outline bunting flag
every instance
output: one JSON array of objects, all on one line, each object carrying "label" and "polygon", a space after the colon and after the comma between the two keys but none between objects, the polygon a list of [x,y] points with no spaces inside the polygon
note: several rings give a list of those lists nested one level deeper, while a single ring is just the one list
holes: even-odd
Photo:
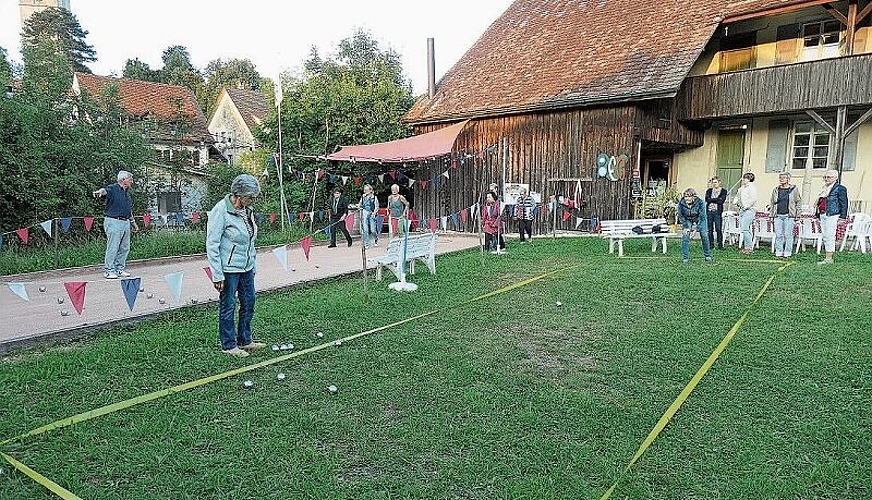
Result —
[{"label": "bunting flag", "polygon": [[430,231],[434,233],[437,231],[438,227],[438,223],[436,218],[433,218],[429,219],[428,224]]},{"label": "bunting flag", "polygon": [[64,286],[70,298],[71,302],[79,315],[81,315],[83,309],[85,294],[85,290],[87,282],[65,282]]},{"label": "bunting flag", "polygon": [[256,215],[256,219],[258,226],[261,226],[262,225],[265,218],[264,214],[262,213],[257,213]]},{"label": "bunting flag", "polygon": [[181,303],[182,284],[182,280],[184,273],[180,271],[175,273],[166,274],[164,278],[168,285],[175,298],[176,303]]},{"label": "bunting flag", "polygon": [[138,278],[124,279],[121,280],[121,287],[130,311],[132,311],[134,307],[140,288],[141,282],[141,278],[137,277]]},{"label": "bunting flag", "polygon": [[[200,219],[200,213],[195,211],[195,212],[192,213],[191,218],[193,223],[198,223]],[[262,215],[260,214],[257,215],[261,218],[262,218]]]},{"label": "bunting flag", "polygon": [[575,228],[576,230],[579,229],[579,228],[582,223],[584,219],[580,217],[577,217],[576,219]]},{"label": "bunting flag", "polygon": [[563,214],[562,219],[564,222],[570,219],[572,214],[571,213],[570,211],[564,211]]},{"label": "bunting flag", "polygon": [[160,218],[162,226],[166,227],[168,218],[167,215],[162,214],[161,216],[160,214]]},{"label": "bunting flag", "polygon": [[175,216],[176,221],[178,225],[184,225],[185,220],[185,216],[182,212],[178,212]]},{"label": "bunting flag", "polygon": [[[93,217],[88,216],[83,218],[83,222],[86,229],[86,231],[90,232],[92,228],[94,221],[94,217]],[[149,219],[150,221],[150,216]]]},{"label": "bunting flag", "polygon": [[360,176],[356,176],[355,175],[354,180],[355,185],[360,185],[362,181],[362,179]]},{"label": "bunting flag", "polygon": [[443,176],[447,179],[450,179],[449,172],[448,170],[447,170],[443,172],[442,175]]},{"label": "bunting flag", "polygon": [[376,218],[376,226],[379,233],[383,227],[385,218],[383,215],[377,215]]},{"label": "bunting flag", "polygon": [[30,301],[29,297],[26,290],[24,283],[8,283],[8,286],[11,291],[21,298],[26,301]]},{"label": "bunting flag", "polygon": [[426,189],[427,183],[429,181],[423,180],[420,181],[421,187],[421,189]]},{"label": "bunting flag", "polygon": [[314,211],[310,211],[312,212],[308,212],[308,216],[310,219],[310,220],[314,221],[315,213]]},{"label": "bunting flag", "polygon": [[22,228],[15,231],[16,233],[26,246],[28,244],[29,236],[29,229],[27,228]]},{"label": "bunting flag", "polygon": [[460,229],[460,213],[456,213],[452,215],[452,219],[454,224],[455,229],[458,230]]},{"label": "bunting flag", "polygon": [[346,228],[348,231],[352,231],[354,227],[355,223],[355,213],[352,212],[347,215],[345,221]]},{"label": "bunting flag", "polygon": [[301,241],[301,248],[303,249],[304,255],[307,261],[309,260],[310,250],[312,242],[312,236],[305,236]]},{"label": "bunting flag", "polygon": [[341,176],[343,186],[346,185],[349,179],[349,176]]},{"label": "bunting flag", "polygon": [[384,183],[384,174],[378,174],[379,183],[385,184]]},{"label": "bunting flag", "polygon": [[144,227],[147,228],[150,226],[152,217],[151,218],[151,214],[147,213],[143,215],[143,219]]},{"label": "bunting flag", "polygon": [[288,268],[288,262],[287,245],[283,245],[272,250],[272,252],[279,262],[285,272]]},{"label": "bunting flag", "polygon": [[298,215],[298,218],[300,222],[304,221],[305,217],[306,214],[304,212],[300,212]]},{"label": "bunting flag", "polygon": [[447,216],[442,216],[441,218],[440,216],[441,222],[441,226],[443,231],[447,231]]},{"label": "bunting flag", "polygon": [[458,168],[458,164],[456,159],[453,159],[451,163],[451,167],[456,170]]},{"label": "bunting flag", "polygon": [[269,215],[269,219],[271,224],[275,222],[277,215],[275,212],[271,212]]},{"label": "bunting flag", "polygon": [[438,188],[440,184],[440,179],[438,176],[432,180],[433,183],[435,188]]},{"label": "bunting flag", "polygon": [[581,206],[581,189],[582,189],[580,180],[578,180],[577,179],[574,193],[573,200],[575,204],[575,208],[580,208]]},{"label": "bunting flag", "polygon": [[463,209],[460,213],[460,218],[463,225],[465,226],[468,220],[468,216],[469,210],[467,207],[467,209]]},{"label": "bunting flag", "polygon": [[66,233],[70,231],[72,219],[71,217],[64,217],[66,218],[61,218],[60,221],[61,229]]},{"label": "bunting flag", "polygon": [[2,250],[3,246],[3,236],[4,235],[0,234],[0,250]]},{"label": "bunting flag", "polygon": [[397,179],[397,171],[394,169],[390,170],[389,169],[388,173],[394,181],[395,180]]},{"label": "bunting flag", "polygon": [[40,223],[41,227],[45,230],[49,237],[53,236],[52,235],[52,225],[53,221],[50,219]]},{"label": "bunting flag", "polygon": [[208,278],[210,282],[214,282],[213,277],[211,266],[205,266],[207,267],[203,267],[203,269]]},{"label": "bunting flag", "polygon": [[294,219],[293,215],[289,212],[287,212],[287,217],[289,224],[293,224],[294,220]]}]

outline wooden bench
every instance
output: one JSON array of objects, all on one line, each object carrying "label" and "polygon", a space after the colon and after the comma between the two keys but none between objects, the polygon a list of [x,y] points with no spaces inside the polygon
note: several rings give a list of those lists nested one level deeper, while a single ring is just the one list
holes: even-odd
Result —
[{"label": "wooden bench", "polygon": [[[435,274],[435,251],[437,235],[431,232],[424,233],[409,233],[405,261],[409,263],[409,274],[415,274],[415,262],[419,260],[426,265],[431,274]],[[398,280],[401,279],[401,271],[404,241],[404,237],[400,236],[391,239],[384,255],[368,258],[367,260],[377,264],[376,275],[377,280],[382,280],[383,268],[387,268],[394,273]]]},{"label": "wooden bench", "polygon": [[[668,226],[664,217],[656,219],[641,219],[601,221],[600,225],[602,237],[609,239],[609,253],[614,253],[615,246],[617,245],[619,257],[623,257],[624,253],[623,248],[624,239],[643,238],[652,238],[652,252],[656,252],[658,240],[662,243],[662,251],[665,255],[667,251],[667,247],[666,238],[672,236],[676,236],[676,233],[668,231]],[[652,227],[659,225],[667,232],[652,233]],[[644,232],[640,234],[632,231],[633,227],[641,227]]]}]

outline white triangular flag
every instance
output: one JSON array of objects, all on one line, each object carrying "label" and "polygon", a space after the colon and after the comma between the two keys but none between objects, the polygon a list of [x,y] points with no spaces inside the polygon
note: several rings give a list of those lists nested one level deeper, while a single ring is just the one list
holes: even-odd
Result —
[{"label": "white triangular flag", "polygon": [[316,212],[312,211],[308,213],[308,218],[314,222],[315,213]]},{"label": "white triangular flag", "polygon": [[448,217],[446,216],[442,216],[441,218],[440,216],[441,226],[443,231],[447,231],[447,221]]},{"label": "white triangular flag", "polygon": [[272,250],[273,253],[283,268],[286,272],[288,268],[287,249],[287,245],[283,245]]},{"label": "white triangular flag", "polygon": [[411,188],[415,182],[415,179],[413,179],[409,178],[409,180],[408,187]]},{"label": "white triangular flag", "polygon": [[343,185],[346,185],[348,181],[349,177],[350,176],[341,176]]},{"label": "white triangular flag", "polygon": [[165,275],[164,277],[171,291],[174,295],[176,303],[181,303],[182,281],[183,276],[184,272],[177,272]]},{"label": "white triangular flag", "polygon": [[21,298],[26,301],[30,300],[25,288],[25,283],[7,283],[10,290]]},{"label": "white triangular flag", "polygon": [[584,219],[579,217],[577,217],[576,220],[575,229],[578,229],[582,223]]},{"label": "white triangular flag", "polygon": [[377,176],[379,180],[379,182],[383,184],[384,182],[384,175],[386,175],[382,173]]},{"label": "white triangular flag", "polygon": [[49,237],[53,236],[52,235],[52,220],[50,219],[40,223],[41,227],[45,230]]},{"label": "white triangular flag", "polygon": [[448,169],[441,174],[447,179],[450,179],[449,173]]}]

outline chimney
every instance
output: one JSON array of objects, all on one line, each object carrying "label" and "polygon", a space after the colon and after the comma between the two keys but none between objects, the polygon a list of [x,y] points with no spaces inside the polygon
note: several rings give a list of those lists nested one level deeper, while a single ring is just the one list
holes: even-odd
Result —
[{"label": "chimney", "polygon": [[431,100],[435,97],[436,88],[435,69],[435,61],[434,38],[427,38],[427,60],[428,82],[428,95]]}]

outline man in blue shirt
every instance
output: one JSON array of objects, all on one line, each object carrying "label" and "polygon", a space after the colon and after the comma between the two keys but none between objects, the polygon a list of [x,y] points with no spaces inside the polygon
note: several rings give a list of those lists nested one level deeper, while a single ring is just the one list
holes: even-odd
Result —
[{"label": "man in blue shirt", "polygon": [[107,243],[104,262],[104,275],[106,279],[128,278],[131,274],[126,271],[126,262],[130,248],[131,224],[134,231],[139,229],[132,215],[132,201],[129,190],[133,182],[133,177],[131,173],[123,170],[117,173],[117,183],[111,184],[97,190],[92,193],[95,198],[106,196],[106,206],[104,212],[104,228],[107,238]]}]

